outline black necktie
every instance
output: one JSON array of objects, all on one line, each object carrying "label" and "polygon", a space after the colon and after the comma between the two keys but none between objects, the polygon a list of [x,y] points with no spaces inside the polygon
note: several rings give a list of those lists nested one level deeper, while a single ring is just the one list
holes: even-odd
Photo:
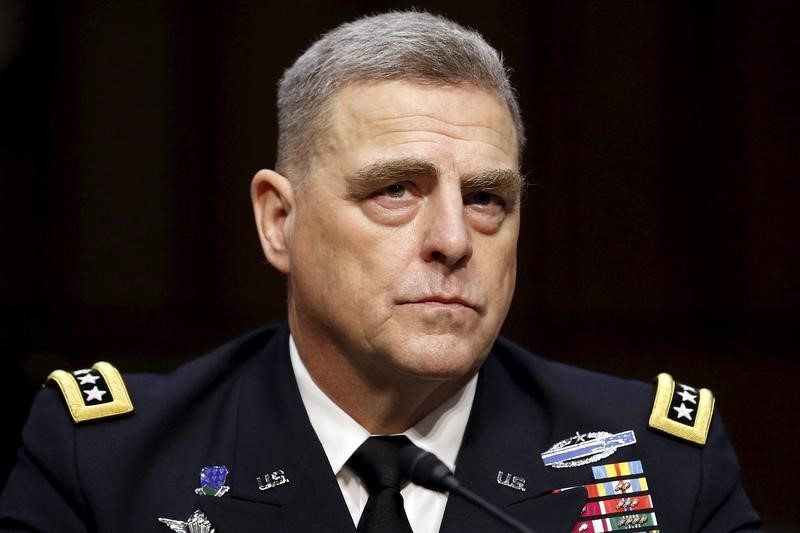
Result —
[{"label": "black necktie", "polygon": [[402,478],[397,461],[398,451],[411,442],[404,436],[378,436],[368,438],[354,453],[347,462],[348,466],[359,476],[366,486],[369,493],[369,498],[359,521],[357,529],[358,533],[413,533],[404,510],[403,499],[400,490],[407,480]]}]

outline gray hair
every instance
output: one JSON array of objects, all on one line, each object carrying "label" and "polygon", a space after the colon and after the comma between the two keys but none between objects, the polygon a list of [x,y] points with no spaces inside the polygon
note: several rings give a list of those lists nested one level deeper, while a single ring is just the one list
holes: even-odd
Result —
[{"label": "gray hair", "polygon": [[501,55],[478,33],[442,17],[425,12],[407,11],[368,16],[339,26],[321,37],[286,70],[279,83],[277,104],[279,132],[277,170],[288,176],[296,172],[303,175],[309,170],[310,159],[315,155],[315,140],[325,128],[331,98],[338,89],[356,81],[407,80],[429,84],[446,85],[469,84],[495,92],[506,101],[515,126],[520,158],[525,139],[516,93],[512,87]]}]

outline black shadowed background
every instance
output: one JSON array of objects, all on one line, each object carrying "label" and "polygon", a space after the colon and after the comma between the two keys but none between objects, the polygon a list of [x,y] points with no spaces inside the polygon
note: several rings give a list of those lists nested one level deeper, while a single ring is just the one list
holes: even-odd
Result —
[{"label": "black shadowed background", "polygon": [[[794,1],[470,2],[442,0],[415,4],[476,28],[506,56],[520,94],[529,140],[524,166],[532,181],[524,207],[517,295],[503,333],[545,357],[646,381],[667,370],[684,382],[711,388],[741,457],[745,484],[769,531],[793,530],[798,431],[795,401],[800,300],[800,104],[800,9]],[[362,14],[413,5],[396,2],[294,2],[276,7],[267,2],[147,2],[117,1],[35,2],[0,0],[0,342],[4,382],[0,391],[5,432],[0,457],[0,483],[8,473],[31,397],[52,368],[82,368],[101,358],[126,371],[167,371],[242,332],[284,317],[285,281],[262,260],[249,206],[248,182],[257,169],[273,166],[275,153],[275,84],[283,69],[323,31]]]}]

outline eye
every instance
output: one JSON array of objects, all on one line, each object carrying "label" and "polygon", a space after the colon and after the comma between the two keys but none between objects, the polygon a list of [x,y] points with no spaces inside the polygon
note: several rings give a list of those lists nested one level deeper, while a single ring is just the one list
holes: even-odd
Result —
[{"label": "eye", "polygon": [[381,224],[391,226],[396,226],[406,223],[411,220],[421,204],[423,200],[421,191],[413,181],[403,180],[383,184],[374,189],[373,192],[359,201],[362,208],[372,219]]},{"label": "eye", "polygon": [[384,188],[382,192],[387,196],[391,198],[402,198],[408,191],[408,186],[404,183],[394,183]]},{"label": "eye", "polygon": [[494,207],[505,208],[506,202],[502,197],[487,191],[476,191],[469,194],[465,197],[465,204],[483,207]]},{"label": "eye", "polygon": [[370,202],[387,209],[405,209],[420,202],[420,192],[413,182],[409,181],[399,181],[387,184],[377,189],[368,197]]}]

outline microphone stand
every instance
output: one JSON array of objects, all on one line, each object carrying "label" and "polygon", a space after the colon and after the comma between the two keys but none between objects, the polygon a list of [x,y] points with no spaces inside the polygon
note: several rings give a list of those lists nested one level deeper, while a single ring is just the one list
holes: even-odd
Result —
[{"label": "microphone stand", "polygon": [[535,533],[535,532],[508,514],[504,512],[481,497],[459,484],[457,488],[450,490],[451,494],[457,494],[475,505],[497,519],[520,533]]},{"label": "microphone stand", "polygon": [[536,533],[534,531],[483,498],[461,485],[447,466],[433,454],[410,444],[399,452],[398,459],[401,470],[412,482],[426,488],[439,492],[447,492],[458,495],[519,533]]}]

